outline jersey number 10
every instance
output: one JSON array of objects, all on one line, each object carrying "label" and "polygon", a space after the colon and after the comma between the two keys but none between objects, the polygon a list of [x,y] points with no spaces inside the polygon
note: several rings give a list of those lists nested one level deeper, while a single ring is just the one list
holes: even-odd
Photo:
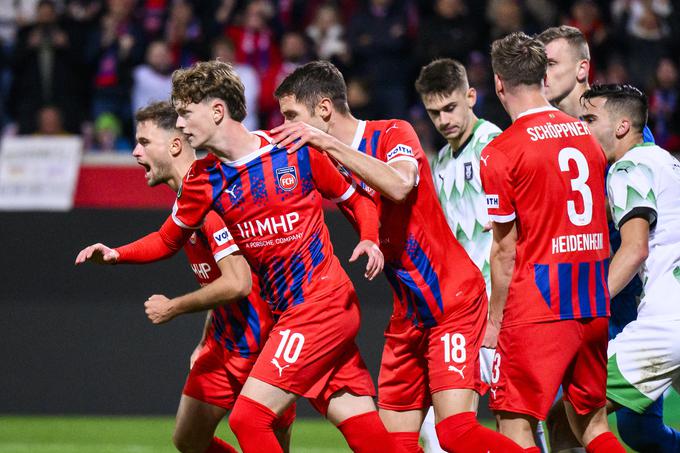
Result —
[{"label": "jersey number 10", "polygon": [[577,176],[571,180],[571,189],[580,193],[583,201],[583,212],[577,214],[574,200],[567,200],[567,211],[570,222],[577,226],[584,226],[589,224],[592,219],[593,206],[592,193],[587,183],[589,176],[589,167],[586,159],[582,152],[575,148],[571,147],[560,149],[558,156],[559,167],[562,172],[569,172],[569,162],[574,161],[578,172]]}]

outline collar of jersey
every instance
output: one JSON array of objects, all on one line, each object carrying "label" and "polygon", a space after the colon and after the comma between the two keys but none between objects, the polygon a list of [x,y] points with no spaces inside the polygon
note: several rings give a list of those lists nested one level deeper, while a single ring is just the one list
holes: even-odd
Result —
[{"label": "collar of jersey", "polygon": [[351,146],[354,149],[359,149],[360,143],[361,145],[361,140],[364,134],[366,125],[366,121],[364,120],[359,120]]},{"label": "collar of jersey", "polygon": [[519,114],[516,119],[532,114],[549,111],[557,111],[558,109],[552,106],[542,106],[544,107],[540,107],[529,109]]},{"label": "collar of jersey", "polygon": [[265,139],[269,144],[263,147],[258,149],[247,155],[239,159],[232,161],[224,160],[220,159],[224,164],[230,167],[238,167],[248,163],[253,160],[270,151],[275,147],[273,143],[273,139],[264,132],[262,131],[256,131],[251,133]]}]

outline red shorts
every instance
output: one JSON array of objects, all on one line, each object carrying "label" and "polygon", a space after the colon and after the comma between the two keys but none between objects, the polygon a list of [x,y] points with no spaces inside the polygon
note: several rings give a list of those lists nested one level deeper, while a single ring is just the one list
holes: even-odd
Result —
[{"label": "red shorts", "polygon": [[314,407],[325,416],[330,396],[339,391],[345,389],[356,395],[375,396],[375,390],[372,380],[355,343],[355,339],[360,323],[360,312],[354,288],[348,283],[340,288],[328,299],[304,302],[285,311],[271,331],[268,339],[251,373],[252,376],[277,387],[308,398]]},{"label": "red shorts", "polygon": [[257,358],[256,354],[248,358],[243,358],[235,351],[230,351],[218,344],[212,337],[208,337],[205,345],[201,351],[190,372],[182,393],[203,402],[230,410],[233,406],[236,398],[239,394]]},{"label": "red shorts", "polygon": [[392,317],[385,333],[386,340],[383,353],[378,385],[379,391],[379,407],[390,410],[402,411],[426,408],[431,405],[431,395],[439,391],[451,389],[473,389],[480,392],[481,385],[479,353],[486,325],[488,306],[486,292],[482,291],[477,297],[471,299],[467,305],[457,307],[437,325],[429,328],[415,327],[409,319]]},{"label": "red shorts", "polygon": [[571,403],[578,414],[586,414],[605,405],[606,399],[608,326],[608,318],[601,317],[584,319],[559,321],[506,327],[502,327],[493,363],[490,393],[490,406],[492,410],[526,414],[544,421],[560,386],[562,385],[565,399]]}]

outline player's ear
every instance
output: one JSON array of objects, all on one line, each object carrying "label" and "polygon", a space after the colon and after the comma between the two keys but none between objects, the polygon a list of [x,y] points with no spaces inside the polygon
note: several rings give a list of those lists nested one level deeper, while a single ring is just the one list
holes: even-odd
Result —
[{"label": "player's ear", "polygon": [[590,61],[585,59],[580,61],[578,66],[577,73],[577,81],[580,83],[587,83],[590,69]]},{"label": "player's ear", "polygon": [[182,151],[183,143],[181,137],[177,136],[175,136],[171,139],[170,148],[170,153],[172,157],[177,157]]},{"label": "player's ear", "polygon": [[477,97],[476,93],[476,89],[472,87],[470,87],[467,91],[467,95],[466,95],[468,103],[468,105],[471,109],[476,103]]},{"label": "player's ear", "polygon": [[332,114],[333,104],[332,100],[328,98],[322,98],[317,105],[315,109],[316,110],[315,114],[325,121],[328,121]]},{"label": "player's ear", "polygon": [[494,74],[494,84],[496,93],[499,97],[504,94],[504,87],[503,82],[500,77],[496,74]]},{"label": "player's ear", "polygon": [[623,137],[630,131],[631,127],[631,122],[629,118],[624,117],[619,120],[615,130],[616,135],[617,139],[621,139]]},{"label": "player's ear", "polygon": [[212,118],[215,124],[220,124],[227,114],[226,105],[221,100],[213,99],[210,105]]}]

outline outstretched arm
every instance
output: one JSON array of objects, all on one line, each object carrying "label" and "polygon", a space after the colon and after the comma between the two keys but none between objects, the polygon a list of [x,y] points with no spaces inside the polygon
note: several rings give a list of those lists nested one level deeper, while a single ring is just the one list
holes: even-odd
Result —
[{"label": "outstretched arm", "polygon": [[238,301],[246,297],[250,293],[252,285],[250,268],[242,255],[232,254],[222,259],[217,263],[222,275],[219,278],[197,290],[179,297],[170,299],[163,295],[152,295],[145,303],[145,311],[150,320],[155,324],[165,323],[182,314],[196,312],[215,308],[225,304]]},{"label": "outstretched arm", "polygon": [[649,255],[649,233],[650,225],[647,218],[637,217],[626,221],[620,228],[621,238],[621,245],[613,257],[609,268],[608,279],[608,284],[610,297],[615,297],[633,278]]}]

